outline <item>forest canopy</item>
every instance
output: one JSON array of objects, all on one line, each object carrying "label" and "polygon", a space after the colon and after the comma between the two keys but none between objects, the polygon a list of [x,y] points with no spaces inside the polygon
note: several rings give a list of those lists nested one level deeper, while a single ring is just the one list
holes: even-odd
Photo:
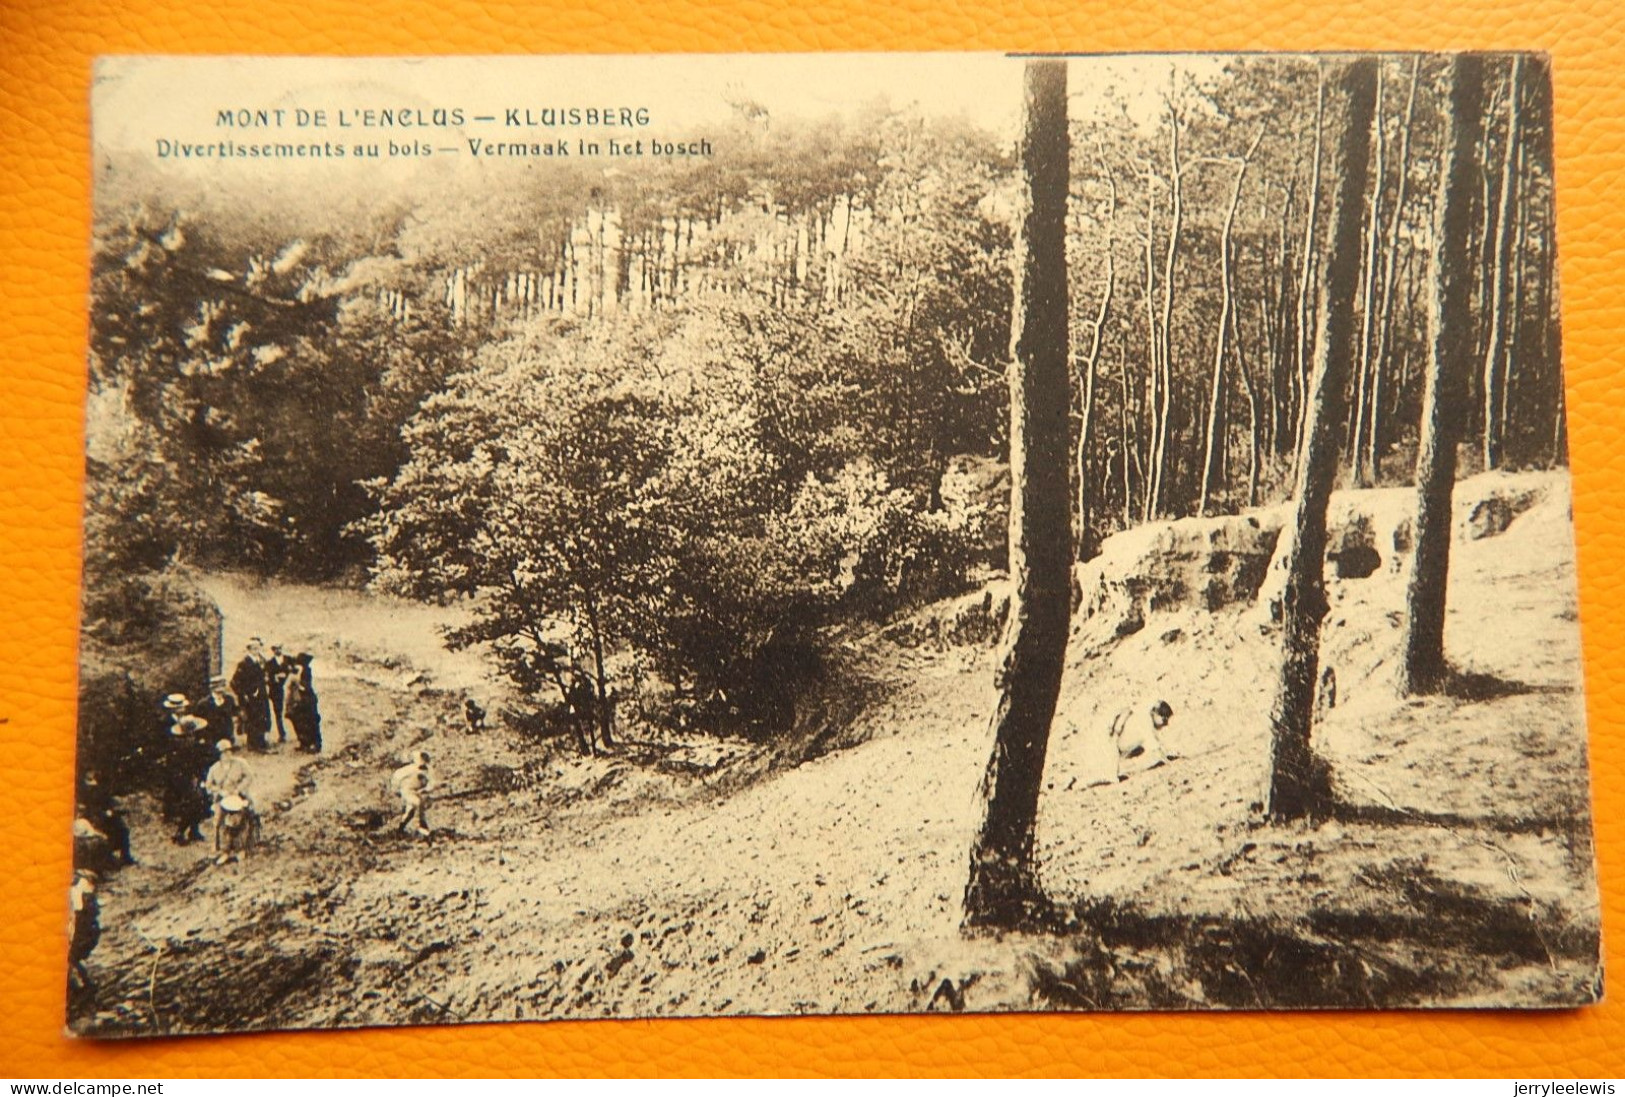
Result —
[{"label": "forest canopy", "polygon": [[[657,673],[690,715],[741,730],[773,731],[829,653],[832,631],[955,592],[1002,569],[1015,163],[1009,142],[968,120],[883,104],[823,117],[777,116],[740,94],[728,125],[706,133],[713,155],[666,159],[497,162],[397,192],[207,186],[117,153],[99,163],[94,244],[87,556],[92,587],[191,563],[311,579],[364,582],[419,598],[467,600],[476,614],[454,643],[489,643],[518,685],[566,700],[589,687],[604,714],[617,676]],[[1094,64],[1072,84],[1068,224],[1073,519],[1082,556],[1113,531],[1160,518],[1237,510],[1285,498],[1300,448],[1330,196],[1324,157],[1340,136],[1316,58],[1260,55],[1195,65],[1154,58]],[[1540,465],[1565,459],[1555,297],[1549,78],[1539,57],[1496,58],[1474,222],[1480,325],[1466,468]],[[1411,477],[1425,354],[1429,241],[1444,126],[1444,58],[1405,55],[1381,60],[1358,293],[1358,361],[1350,387],[1345,483],[1399,483]]]}]

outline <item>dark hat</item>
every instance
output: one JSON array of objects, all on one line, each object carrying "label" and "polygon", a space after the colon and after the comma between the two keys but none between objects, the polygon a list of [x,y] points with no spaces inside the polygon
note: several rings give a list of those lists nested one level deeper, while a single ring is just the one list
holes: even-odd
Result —
[{"label": "dark hat", "polygon": [[1152,707],[1151,712],[1166,719],[1173,715],[1173,709],[1166,700],[1158,700]]}]

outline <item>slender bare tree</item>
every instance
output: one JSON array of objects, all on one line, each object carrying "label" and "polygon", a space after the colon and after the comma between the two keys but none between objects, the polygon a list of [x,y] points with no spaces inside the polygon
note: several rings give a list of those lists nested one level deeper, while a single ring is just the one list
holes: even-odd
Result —
[{"label": "slender bare tree", "polygon": [[1102,147],[1101,162],[1109,190],[1105,222],[1106,226],[1104,287],[1098,311],[1090,324],[1090,351],[1081,364],[1080,373],[1083,398],[1082,418],[1076,458],[1077,496],[1077,555],[1080,560],[1092,559],[1096,552],[1093,530],[1093,503],[1094,487],[1090,473],[1090,457],[1094,423],[1096,379],[1106,326],[1116,286],[1115,248],[1116,236],[1117,184]]},{"label": "slender bare tree", "polygon": [[1317,95],[1311,180],[1306,207],[1304,231],[1297,284],[1298,295],[1294,329],[1296,336],[1295,354],[1296,370],[1294,375],[1299,392],[1298,408],[1293,441],[1295,460],[1299,459],[1303,448],[1304,426],[1309,404],[1310,360],[1311,351],[1310,302],[1315,250],[1315,233],[1321,183],[1324,138],[1325,90],[1325,70],[1317,60]]},{"label": "slender bare tree", "polygon": [[1347,448],[1354,484],[1368,486],[1371,480],[1365,461],[1363,438],[1375,406],[1373,397],[1376,386],[1374,345],[1376,334],[1374,327],[1378,320],[1375,300],[1382,257],[1380,246],[1381,204],[1383,190],[1385,145],[1382,112],[1383,82],[1380,60],[1377,71],[1376,114],[1372,130],[1374,161],[1371,171],[1371,195],[1369,205],[1361,294],[1361,328],[1353,424]]},{"label": "slender bare tree", "polygon": [[[1204,448],[1204,462],[1197,515],[1205,516],[1211,491],[1215,456],[1224,449],[1220,438],[1219,414],[1222,397],[1223,363],[1229,347],[1228,338],[1235,327],[1233,320],[1234,303],[1232,237],[1234,224],[1248,167],[1266,132],[1261,128],[1244,156],[1233,161],[1237,167],[1230,202],[1221,233],[1220,250],[1221,278],[1221,307],[1215,339],[1215,347]],[[1256,413],[1254,419],[1254,433],[1256,437]]]},{"label": "slender bare tree", "polygon": [[1420,70],[1421,56],[1416,54],[1412,61],[1406,108],[1401,133],[1396,196],[1390,215],[1386,246],[1387,253],[1380,311],[1379,344],[1375,367],[1372,411],[1367,438],[1367,464],[1373,478],[1380,481],[1383,426],[1383,397],[1382,382],[1386,372],[1392,375],[1392,338],[1394,327],[1395,295],[1400,264],[1400,231],[1404,214],[1410,167],[1410,151]]},{"label": "slender bare tree", "polygon": [[1482,370],[1483,424],[1482,451],[1484,466],[1488,470],[1500,465],[1502,444],[1498,406],[1511,364],[1504,361],[1507,325],[1505,321],[1507,275],[1513,264],[1511,223],[1513,219],[1514,186],[1516,177],[1516,152],[1519,141],[1519,85],[1522,60],[1515,56],[1511,62],[1507,96],[1507,120],[1502,152],[1496,224],[1494,234],[1494,255],[1488,312],[1488,336]]}]

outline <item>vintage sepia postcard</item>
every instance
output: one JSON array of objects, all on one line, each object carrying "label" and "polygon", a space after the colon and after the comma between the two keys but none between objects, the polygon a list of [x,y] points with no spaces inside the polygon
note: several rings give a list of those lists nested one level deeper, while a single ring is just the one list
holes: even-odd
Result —
[{"label": "vintage sepia postcard", "polygon": [[84,592],[67,1018],[72,1033],[102,1037],[476,1021],[865,1012],[1577,1006],[1602,994],[1556,273],[1550,62],[1542,54],[892,55],[360,59],[108,57],[96,69]]}]

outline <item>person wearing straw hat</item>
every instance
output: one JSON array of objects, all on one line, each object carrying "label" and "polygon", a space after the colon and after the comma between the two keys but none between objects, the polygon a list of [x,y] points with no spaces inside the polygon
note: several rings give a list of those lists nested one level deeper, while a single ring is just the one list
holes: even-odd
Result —
[{"label": "person wearing straw hat", "polygon": [[189,713],[189,701],[185,694],[173,693],[165,697],[162,704],[165,714],[160,756],[162,777],[161,814],[166,823],[173,828],[172,842],[182,845],[205,839],[200,826],[209,816],[209,807],[199,782],[208,767],[212,752],[198,734],[206,726],[202,720]]},{"label": "person wearing straw hat", "polygon": [[214,813],[216,865],[236,860],[252,844],[258,824],[250,793],[251,775],[249,768],[236,754],[232,740],[223,738],[214,745],[220,759],[209,768],[203,786],[211,798]]}]

